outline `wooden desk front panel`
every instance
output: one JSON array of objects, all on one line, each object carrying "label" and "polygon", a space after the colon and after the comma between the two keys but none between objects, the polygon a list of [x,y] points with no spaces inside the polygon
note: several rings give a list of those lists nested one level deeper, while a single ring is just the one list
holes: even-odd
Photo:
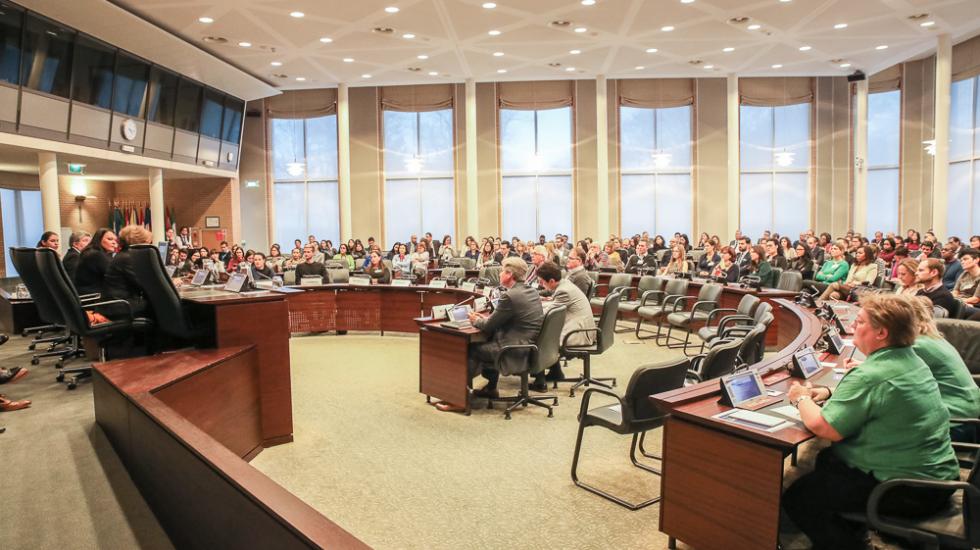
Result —
[{"label": "wooden desk front panel", "polygon": [[365,288],[363,289],[342,289],[337,291],[336,300],[336,329],[340,331],[349,330],[381,330],[381,314],[382,302],[380,289]]},{"label": "wooden desk front panel", "polygon": [[318,289],[288,295],[287,300],[289,315],[290,332],[321,332],[334,330],[336,326],[336,291],[329,289]]},{"label": "wooden desk front panel", "polygon": [[778,540],[779,508],[782,485],[783,453],[779,450],[670,416],[664,430],[664,452],[660,530],[696,548],[756,549],[776,547]]},{"label": "wooden desk front panel", "polygon": [[420,316],[422,306],[421,293],[410,288],[389,287],[382,289],[381,294],[382,299],[381,312],[381,331],[418,332],[418,327],[414,319]]},{"label": "wooden desk front panel", "polygon": [[467,404],[469,382],[467,368],[467,355],[469,338],[465,335],[439,332],[423,329],[420,333],[420,349],[419,366],[420,393],[457,405],[463,406]]}]

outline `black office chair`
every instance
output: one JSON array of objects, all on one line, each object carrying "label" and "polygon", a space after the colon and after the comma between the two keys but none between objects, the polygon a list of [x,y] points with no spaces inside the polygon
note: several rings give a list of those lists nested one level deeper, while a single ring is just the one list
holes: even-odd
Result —
[{"label": "black office chair", "polygon": [[[658,502],[662,497],[656,497],[640,503],[631,503],[606,491],[579,481],[577,470],[585,428],[592,426],[600,426],[622,435],[632,434],[630,459],[634,466],[657,475],[661,474],[660,470],[639,462],[636,457],[637,443],[646,457],[659,458],[642,450],[645,432],[662,426],[667,414],[649,400],[649,396],[682,387],[686,373],[690,365],[690,359],[683,358],[668,362],[641,367],[634,372],[628,384],[625,395],[621,397],[614,392],[598,388],[589,388],[584,394],[579,413],[579,426],[571,470],[572,481],[579,487],[634,511]],[[597,393],[615,398],[617,403],[589,410],[589,404],[592,396]]]},{"label": "black office chair", "polygon": [[[572,330],[566,334],[561,344],[561,355],[567,360],[578,358],[583,360],[583,373],[580,377],[562,380],[562,382],[574,382],[569,394],[572,398],[576,389],[582,385],[589,386],[593,384],[608,388],[614,387],[616,383],[616,378],[593,378],[591,374],[591,356],[600,355],[614,344],[616,319],[618,312],[618,306],[621,295],[618,291],[614,291],[605,297],[597,328]],[[580,333],[596,333],[595,343],[590,346],[572,346],[568,345],[569,338]]]},{"label": "black office chair", "polygon": [[[610,275],[609,283],[598,283],[594,286],[593,293],[597,295],[590,298],[590,305],[601,308],[603,305],[608,294],[628,288],[629,288],[632,281],[632,275],[627,273],[614,273]],[[607,296],[605,297],[598,296],[598,293],[601,288],[607,288]]]},{"label": "black office chair", "polygon": [[56,365],[59,369],[64,365],[64,361],[84,354],[80,340],[72,335],[65,325],[62,314],[43,279],[39,270],[35,253],[36,249],[27,247],[9,247],[9,256],[11,261],[31,295],[41,320],[53,327],[59,327],[63,334],[57,337],[45,338],[36,338],[29,347],[32,351],[38,343],[50,343],[48,350],[32,355],[31,364],[37,365],[43,357],[59,357]]},{"label": "black office chair", "polygon": [[130,245],[129,253],[133,261],[133,269],[153,313],[158,330],[183,342],[190,343],[199,336],[199,331],[195,330],[187,318],[178,293],[171,278],[167,274],[156,246],[150,244]]},{"label": "black office chair", "polygon": [[[726,314],[736,315],[746,317],[750,317],[761,300],[757,296],[750,294],[744,294],[736,308],[716,308],[710,312],[702,327],[698,329],[698,335],[702,342],[700,353],[704,352],[706,344],[717,337],[720,324]],[[716,322],[712,326],[712,320]]]},{"label": "black office chair", "polygon": [[738,365],[738,355],[743,339],[735,338],[730,340],[711,346],[706,353],[695,356],[691,360],[691,367],[687,373],[687,379],[693,383],[698,383],[706,380],[715,379],[733,373]]},{"label": "black office chair", "polygon": [[936,324],[939,331],[943,336],[957,351],[966,364],[975,382],[980,387],[980,323],[965,320],[937,319]]},{"label": "black office chair", "polygon": [[[724,338],[718,338],[711,342],[712,346],[738,339],[741,342],[738,351],[735,371],[741,371],[759,362],[763,359],[765,350],[765,338],[772,316],[771,314],[766,314],[766,319],[759,323],[743,334],[737,335],[729,335]],[[738,327],[742,330],[747,327]]]},{"label": "black office chair", "polygon": [[554,407],[559,403],[556,395],[551,395],[539,397],[531,397],[529,393],[529,377],[539,374],[557,363],[560,358],[560,336],[565,320],[567,310],[566,306],[554,306],[545,313],[540,331],[534,344],[503,346],[497,358],[497,366],[499,371],[500,362],[506,353],[518,350],[526,350],[532,352],[528,364],[528,368],[519,373],[521,380],[521,388],[518,396],[494,398],[490,399],[488,408],[493,408],[493,402],[500,401],[512,403],[504,410],[504,416],[507,420],[511,419],[511,412],[519,407],[526,407],[530,404],[548,409],[548,417],[553,417],[552,405],[545,403],[541,398],[552,400]]},{"label": "black office chair", "polygon": [[[686,296],[690,281],[686,279],[670,279],[663,290],[650,290],[641,295],[640,305],[636,311],[638,317],[636,322],[635,333],[637,339],[647,339],[658,336],[661,317],[669,313],[674,301]],[[654,336],[642,336],[641,333],[652,333],[640,329],[645,321],[658,321],[658,333],[654,333]]]},{"label": "black office chair", "polygon": [[[105,345],[119,338],[128,336],[135,330],[145,331],[153,325],[146,319],[133,317],[131,306],[127,301],[119,299],[88,303],[83,303],[55,251],[47,248],[37,248],[36,253],[37,263],[40,273],[59,308],[69,330],[80,337],[93,339],[98,345],[100,362],[108,359]],[[68,381],[67,389],[74,389],[80,379],[91,375],[91,365],[62,369],[58,377],[59,382],[64,380],[64,374],[77,374]],[[87,314],[91,311],[106,314],[110,321],[91,325]]]},{"label": "black office chair", "polygon": [[490,286],[494,287],[499,286],[499,276],[502,268],[498,265],[493,266],[485,266],[480,269],[478,277],[488,281]]},{"label": "black office chair", "polygon": [[440,277],[445,280],[449,286],[458,286],[460,282],[466,280],[466,270],[461,267],[446,267],[441,269],[440,273]]},{"label": "black office chair", "polygon": [[[620,300],[618,311],[620,313],[634,313],[635,315],[641,304],[641,297],[645,295],[649,291],[655,290],[662,291],[667,283],[667,279],[663,277],[649,275],[645,275],[640,277],[636,288],[628,287],[624,288],[624,297],[628,299]],[[617,330],[617,332],[627,332],[632,329],[628,329],[622,330]],[[631,292],[634,299],[629,299]]]},{"label": "black office chair", "polygon": [[[695,323],[704,323],[708,318],[711,312],[719,306],[719,300],[724,287],[714,282],[702,285],[697,297],[683,296],[674,301],[672,311],[665,316],[661,316],[661,320],[666,319],[669,325],[665,340],[667,347],[672,349],[680,347],[687,356],[690,338]],[[685,337],[683,341],[678,338],[672,338],[672,332],[675,327],[685,332]],[[689,309],[685,310],[687,302],[693,302]],[[672,340],[679,343],[672,344]]]}]

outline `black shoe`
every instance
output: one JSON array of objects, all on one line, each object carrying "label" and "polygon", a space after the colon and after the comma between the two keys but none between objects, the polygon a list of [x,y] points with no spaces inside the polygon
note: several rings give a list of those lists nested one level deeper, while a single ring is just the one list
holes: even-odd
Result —
[{"label": "black shoe", "polygon": [[537,392],[548,392],[548,384],[543,380],[537,380],[529,385],[529,390]]},{"label": "black shoe", "polygon": [[18,373],[21,371],[21,367],[14,367],[10,369],[0,369],[0,384],[4,384],[9,382],[16,378]]},{"label": "black shoe", "polygon": [[560,367],[556,366],[551,368],[548,372],[546,376],[546,380],[552,382],[557,381],[561,381],[565,379],[565,377]]},{"label": "black shoe", "polygon": [[4,344],[9,340],[9,336],[6,334],[0,333],[0,345]]},{"label": "black shoe", "polygon": [[499,398],[499,391],[495,388],[489,388],[485,387],[480,389],[475,389],[473,392],[473,397],[482,398],[494,399]]}]

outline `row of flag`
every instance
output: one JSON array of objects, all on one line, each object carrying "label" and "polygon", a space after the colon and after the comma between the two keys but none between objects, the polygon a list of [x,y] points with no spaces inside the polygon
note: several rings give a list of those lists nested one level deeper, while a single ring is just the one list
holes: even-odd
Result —
[{"label": "row of flag", "polygon": [[[131,203],[127,204],[117,204],[110,210],[108,227],[117,233],[126,225],[141,225],[147,229],[151,229],[151,214],[150,207],[144,203]],[[164,222],[165,228],[171,228],[176,230],[175,215],[175,211],[173,207],[168,208],[164,207],[164,214],[165,218]]]}]

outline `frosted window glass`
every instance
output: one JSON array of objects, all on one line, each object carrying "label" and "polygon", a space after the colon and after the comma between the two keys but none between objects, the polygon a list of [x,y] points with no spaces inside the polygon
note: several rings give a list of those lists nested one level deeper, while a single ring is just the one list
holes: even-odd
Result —
[{"label": "frosted window glass", "polygon": [[303,119],[272,119],[272,144],[273,176],[274,180],[287,179],[303,179],[304,175],[294,176],[287,173],[288,163],[297,162],[303,162],[305,155],[303,137]]},{"label": "frosted window glass", "polygon": [[305,194],[305,183],[275,183],[274,190],[276,231],[275,236],[276,242],[287,243],[299,238],[305,242],[305,237],[310,234],[307,230],[307,226]]},{"label": "frosted window glass", "polygon": [[420,148],[424,160],[423,167],[423,173],[430,173],[443,175],[451,173],[453,169],[453,137],[452,110],[441,110],[437,111],[419,113],[420,135]]},{"label": "frosted window glass", "polygon": [[868,163],[869,167],[880,166],[895,166],[899,164],[900,117],[901,109],[900,105],[901,91],[896,90],[889,92],[870,94],[868,98]]},{"label": "frosted window glass", "polygon": [[307,177],[311,179],[336,179],[338,175],[337,119],[335,115],[331,115],[307,120],[306,125]]},{"label": "frosted window glass", "polygon": [[671,154],[671,160],[669,168],[674,169],[681,168],[688,169],[691,165],[691,127],[692,123],[690,106],[656,109],[657,123],[657,138],[656,148]]},{"label": "frosted window glass", "polygon": [[741,232],[755,241],[766,229],[771,229],[772,211],[773,176],[769,173],[761,174],[743,174],[741,176],[740,217],[740,228]]},{"label": "frosted window glass", "polygon": [[958,162],[949,164],[948,179],[947,228],[948,234],[968,238],[971,234],[971,217],[970,212],[971,196],[971,162]]},{"label": "frosted window glass", "polygon": [[680,232],[690,236],[692,232],[692,200],[690,176],[686,174],[666,175],[661,174],[656,176],[656,219],[655,234],[664,234]]},{"label": "frosted window glass", "polygon": [[412,234],[421,235],[423,231],[421,220],[419,180],[415,179],[397,180],[388,179],[386,183],[385,192],[385,231],[385,248],[389,248],[396,242],[406,242]]},{"label": "frosted window glass", "polygon": [[[773,227],[767,229],[778,232],[782,235],[797,235],[807,229],[809,224],[809,176],[805,173],[777,173],[774,177],[774,198]],[[762,235],[758,232],[757,237]]]},{"label": "frosted window glass", "polygon": [[778,165],[780,169],[806,169],[810,163],[810,150],[809,146],[810,132],[810,103],[799,104],[773,108],[775,136],[774,145],[774,157],[783,152],[792,153],[792,162],[787,166]]},{"label": "frosted window glass", "polygon": [[867,226],[864,233],[872,236],[876,230],[884,233],[899,231],[898,213],[899,209],[899,172],[898,168],[888,169],[869,170],[867,182],[867,202],[868,206],[867,217]]},{"label": "frosted window glass", "polygon": [[961,160],[969,157],[973,147],[974,121],[974,93],[976,78],[953,82],[951,88],[950,123],[950,145],[949,156],[950,160]]},{"label": "frosted window glass", "polygon": [[623,235],[641,234],[645,231],[652,232],[655,225],[655,194],[654,177],[651,173],[641,175],[623,175],[621,179],[621,199],[622,203],[621,216],[621,231]]},{"label": "frosted window glass", "polygon": [[534,122],[535,111],[525,111],[500,109],[500,162],[502,171],[527,171],[533,168],[533,159],[535,151]]},{"label": "frosted window glass", "polygon": [[447,178],[438,179],[422,179],[421,195],[422,217],[421,223],[422,232],[431,232],[434,239],[441,240],[444,235],[454,236],[455,232],[454,180]]},{"label": "frosted window glass", "polygon": [[623,169],[653,169],[653,160],[651,153],[655,149],[654,131],[654,109],[620,107],[620,145],[621,165]]},{"label": "frosted window glass", "polygon": [[536,111],[538,119],[538,151],[542,170],[570,170],[572,166],[571,143],[572,138],[571,121],[571,107],[564,108]]},{"label": "frosted window glass", "polygon": [[772,165],[773,139],[773,109],[769,107],[743,106],[740,109],[740,154],[742,170],[761,170],[770,169]]},{"label": "frosted window glass", "polygon": [[502,181],[502,237],[509,239],[515,235],[524,241],[537,237],[537,207],[535,177],[505,176]]},{"label": "frosted window glass", "polygon": [[384,133],[384,164],[386,175],[390,176],[406,176],[411,174],[408,161],[418,154],[417,143],[417,136],[416,113],[391,111],[384,111],[383,119]]},{"label": "frosted window glass", "polygon": [[37,242],[44,230],[43,228],[41,195],[40,191],[19,191],[21,201],[19,215],[20,226],[21,230],[20,237],[19,246],[35,246]]},{"label": "frosted window glass", "polygon": [[543,234],[550,238],[558,233],[572,235],[572,213],[573,209],[572,184],[570,176],[549,176],[538,178],[538,197],[537,201],[538,217],[538,224],[536,233],[533,237]]},{"label": "frosted window glass", "polygon": [[337,181],[324,181],[322,182],[308,182],[308,234],[315,234],[319,240],[330,239],[334,244],[340,241],[340,231],[339,194]]}]

